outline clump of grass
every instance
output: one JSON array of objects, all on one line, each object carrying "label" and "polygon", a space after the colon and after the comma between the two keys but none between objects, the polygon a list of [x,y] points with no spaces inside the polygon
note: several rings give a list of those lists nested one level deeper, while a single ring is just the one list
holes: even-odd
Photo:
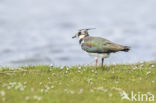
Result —
[{"label": "clump of grass", "polygon": [[0,68],[0,103],[58,103],[116,103],[123,102],[130,103],[132,102],[126,99],[122,101],[122,97],[121,93],[127,93],[127,95],[130,95],[131,91],[144,93],[144,94],[149,92],[156,96],[156,62],[152,62],[148,63],[143,63],[124,65],[108,65],[103,68],[99,66],[96,72],[93,66],[82,66],[62,67],[58,67],[43,65],[22,67],[11,70],[8,68]]}]

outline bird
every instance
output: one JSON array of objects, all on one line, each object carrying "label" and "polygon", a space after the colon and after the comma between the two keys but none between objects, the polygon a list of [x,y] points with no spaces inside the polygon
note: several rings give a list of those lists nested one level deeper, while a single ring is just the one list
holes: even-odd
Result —
[{"label": "bird", "polygon": [[104,59],[109,57],[111,53],[115,53],[121,51],[127,52],[131,49],[130,48],[129,46],[124,46],[113,42],[104,38],[100,37],[98,37],[90,36],[88,32],[89,30],[96,29],[94,28],[88,28],[86,29],[82,29],[78,30],[78,32],[71,38],[75,39],[73,38],[79,38],[79,44],[81,45],[81,49],[88,53],[89,55],[90,56],[95,57],[96,64],[95,65],[95,70],[97,69],[98,59],[99,58],[100,58],[102,62],[101,65],[102,69],[103,67]]}]

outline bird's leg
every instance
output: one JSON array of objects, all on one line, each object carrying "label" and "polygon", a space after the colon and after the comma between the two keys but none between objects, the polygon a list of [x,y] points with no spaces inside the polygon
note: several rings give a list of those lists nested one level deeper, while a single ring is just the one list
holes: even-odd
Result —
[{"label": "bird's leg", "polygon": [[101,66],[103,69],[104,58],[102,58],[102,62]]},{"label": "bird's leg", "polygon": [[96,62],[95,66],[95,70],[96,72],[98,62],[98,58],[96,56],[95,60]]}]

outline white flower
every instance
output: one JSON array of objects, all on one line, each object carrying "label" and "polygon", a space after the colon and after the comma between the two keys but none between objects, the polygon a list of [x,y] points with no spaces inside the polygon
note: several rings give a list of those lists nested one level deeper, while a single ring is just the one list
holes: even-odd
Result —
[{"label": "white flower", "polygon": [[78,93],[79,94],[81,94],[83,92],[83,88],[81,88]]},{"label": "white flower", "polygon": [[149,95],[153,94],[151,92],[147,92],[148,96]]},{"label": "white flower", "polygon": [[31,97],[27,96],[26,95],[25,100],[29,100],[30,98]]},{"label": "white flower", "polygon": [[48,91],[50,88],[47,84],[45,87]]},{"label": "white flower", "polygon": [[35,94],[34,99],[37,99],[38,96],[37,97]]},{"label": "white flower", "polygon": [[34,90],[34,88],[31,88],[31,92],[35,91]]},{"label": "white flower", "polygon": [[42,98],[40,97],[38,97],[38,101],[41,101]]},{"label": "white flower", "polygon": [[24,84],[27,84],[27,82],[24,82]]},{"label": "white flower", "polygon": [[54,87],[52,84],[51,88],[53,89]]},{"label": "white flower", "polygon": [[36,96],[35,94],[34,99],[35,100],[41,101],[39,100],[43,99],[39,96]]},{"label": "white flower", "polygon": [[150,66],[153,68],[156,66],[152,65]]},{"label": "white flower", "polygon": [[60,69],[64,69],[63,65],[61,68],[60,66]]},{"label": "white flower", "polygon": [[20,91],[24,91],[24,87],[22,87],[21,86]]},{"label": "white flower", "polygon": [[68,71],[69,69],[67,66],[66,70]]},{"label": "white flower", "polygon": [[149,71],[146,73],[147,75],[151,73],[151,71]]},{"label": "white flower", "polygon": [[52,73],[52,76],[56,76],[56,74],[54,73]]},{"label": "white flower", "polygon": [[136,70],[137,69],[136,65],[134,68],[133,66],[133,70]]},{"label": "white flower", "polygon": [[94,72],[94,70],[91,70],[91,72]]},{"label": "white flower", "polygon": [[1,90],[3,91],[0,91],[1,96],[5,96],[5,91]]},{"label": "white flower", "polygon": [[55,65],[51,64],[50,63],[50,67],[53,67]]},{"label": "white flower", "polygon": [[64,92],[69,93],[71,93],[71,90],[65,89],[64,88]]},{"label": "white flower", "polygon": [[109,97],[112,97],[112,93],[109,93]]},{"label": "white flower", "polygon": [[24,91],[24,87],[25,88],[27,87],[25,86],[19,82],[18,82],[16,86],[15,87],[16,90]]},{"label": "white flower", "polygon": [[79,73],[82,71],[78,70]]},{"label": "white flower", "polygon": [[64,92],[67,92],[69,90],[65,89],[64,88]]},{"label": "white flower", "polygon": [[70,93],[73,94],[76,92],[72,90],[71,89]]},{"label": "white flower", "polygon": [[140,67],[143,67],[144,65],[145,64],[141,64]]},{"label": "white flower", "polygon": [[41,89],[40,92],[43,92],[44,90],[45,89]]},{"label": "white flower", "polygon": [[104,92],[107,92],[109,90],[105,89],[104,88]]},{"label": "white flower", "polygon": [[96,89],[101,91],[105,89],[102,87],[97,87]]},{"label": "white flower", "polygon": [[11,89],[11,86],[6,87],[9,89]]},{"label": "white flower", "polygon": [[20,88],[20,87],[23,85],[19,82],[15,87],[16,90]]},{"label": "white flower", "polygon": [[118,84],[119,82],[120,81],[115,81],[115,84]]},{"label": "white flower", "polygon": [[11,89],[13,87],[18,83],[15,82],[10,82],[9,84]]},{"label": "white flower", "polygon": [[75,92],[76,91],[65,89],[64,88],[64,92],[74,94]]},{"label": "white flower", "polygon": [[40,82],[40,85],[42,85],[42,82]]},{"label": "white flower", "polygon": [[48,92],[48,89],[45,89],[45,92]]},{"label": "white flower", "polygon": [[79,70],[81,70],[81,67],[78,67]]},{"label": "white flower", "polygon": [[67,74],[69,72],[67,71],[64,73]]},{"label": "white flower", "polygon": [[92,78],[89,78],[88,81],[89,84],[92,80]]},{"label": "white flower", "polygon": [[3,96],[2,101],[5,102],[6,100],[5,96],[4,98]]}]

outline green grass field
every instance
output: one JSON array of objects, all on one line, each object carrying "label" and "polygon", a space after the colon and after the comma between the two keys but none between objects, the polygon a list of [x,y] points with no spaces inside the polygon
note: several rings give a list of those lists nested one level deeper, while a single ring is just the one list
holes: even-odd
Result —
[{"label": "green grass field", "polygon": [[[142,94],[146,94],[143,99],[142,103],[146,103],[146,97],[148,101],[152,99],[151,95],[156,96],[156,62],[150,62],[148,63],[142,63],[127,65],[105,65],[103,69],[98,67],[97,71],[94,71],[93,66],[84,66],[62,67],[53,67],[41,65],[37,66],[20,67],[12,70],[8,68],[0,68],[0,103],[132,103],[131,96],[132,92],[136,94],[137,102]],[[130,100],[124,99],[122,95],[126,93]],[[155,99],[152,103],[156,103]]]}]

